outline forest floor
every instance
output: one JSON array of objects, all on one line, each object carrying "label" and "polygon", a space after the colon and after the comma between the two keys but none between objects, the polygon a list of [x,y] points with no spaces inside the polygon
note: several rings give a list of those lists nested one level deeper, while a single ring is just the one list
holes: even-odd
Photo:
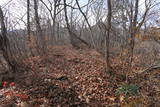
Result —
[{"label": "forest floor", "polygon": [[15,81],[10,83],[10,87],[7,82],[3,83],[3,88],[0,89],[0,107],[62,107],[160,107],[160,70],[154,70],[150,72],[138,74],[129,73],[129,83],[139,86],[139,94],[136,96],[131,96],[126,99],[124,95],[122,94],[118,96],[115,94],[117,89],[122,85],[125,84],[125,77],[124,72],[126,68],[122,68],[121,62],[116,59],[111,58],[112,65],[112,69],[109,73],[105,71],[105,59],[99,53],[94,50],[88,49],[78,50],[74,49],[70,46],[56,46],[51,48],[47,55],[43,56],[39,56],[31,57],[26,59],[21,62],[21,72],[17,72],[17,77]]}]

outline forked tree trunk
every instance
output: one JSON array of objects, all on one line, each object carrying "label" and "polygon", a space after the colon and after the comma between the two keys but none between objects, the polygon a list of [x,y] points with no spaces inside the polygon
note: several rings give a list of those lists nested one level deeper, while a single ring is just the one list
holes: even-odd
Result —
[{"label": "forked tree trunk", "polygon": [[5,72],[4,72],[0,72],[0,82],[2,82],[3,76],[2,78],[3,73],[5,73],[5,74],[9,76],[7,77],[13,77],[13,74],[16,70],[16,68],[10,59],[9,48],[9,41],[7,37],[7,30],[5,26],[3,12],[0,6],[0,23],[1,27],[0,42],[0,55],[1,53],[0,57],[1,55],[0,61],[1,59],[1,65],[5,65],[3,67],[5,68]]}]

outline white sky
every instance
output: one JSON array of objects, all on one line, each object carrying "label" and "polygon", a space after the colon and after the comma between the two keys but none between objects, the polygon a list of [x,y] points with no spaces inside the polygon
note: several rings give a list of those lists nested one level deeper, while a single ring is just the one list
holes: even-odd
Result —
[{"label": "white sky", "polygon": [[[12,1],[10,2],[14,5],[15,4],[16,5],[17,4],[19,0],[0,0],[0,5],[3,6],[10,1]],[[83,4],[84,2],[84,5],[87,0],[81,0],[79,1]],[[140,3],[138,4],[143,4],[145,0],[140,0]],[[160,1],[160,0],[156,0],[156,1]],[[21,1],[22,0],[20,0],[20,1]]]},{"label": "white sky", "polygon": [[8,1],[9,0],[0,0],[0,5],[2,5]]},{"label": "white sky", "polygon": [[[27,1],[25,0],[0,0],[0,6],[2,6],[2,7],[8,3],[10,1],[11,1],[5,8],[9,9],[9,11],[11,15],[10,17],[12,17],[12,21],[14,24],[14,20],[16,24],[17,21],[15,21],[19,19],[17,18],[21,18],[26,12],[26,7],[25,9],[24,4],[25,6],[24,1]],[[141,12],[143,12],[145,10],[144,5],[144,1],[146,0],[140,0],[140,3],[139,3],[141,7],[140,8]],[[85,3],[89,0],[79,0],[80,2],[80,4],[87,4]],[[17,25],[17,27],[20,26],[24,26],[24,23],[20,22],[21,25]],[[156,2],[160,2],[160,0],[155,0]]]}]

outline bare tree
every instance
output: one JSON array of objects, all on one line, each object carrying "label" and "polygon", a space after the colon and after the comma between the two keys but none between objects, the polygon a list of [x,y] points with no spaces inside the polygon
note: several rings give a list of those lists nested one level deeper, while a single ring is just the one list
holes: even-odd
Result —
[{"label": "bare tree", "polygon": [[[50,7],[42,0],[40,0],[42,3],[46,8],[48,10],[52,20],[52,38],[51,38],[53,43],[53,41],[57,42],[57,35],[55,35],[56,19],[56,17],[58,13],[62,11],[60,10],[59,12],[58,10],[59,5],[61,0],[54,0],[54,3],[49,0],[48,0]],[[56,40],[53,40],[53,36],[55,39]]]},{"label": "bare tree", "polygon": [[[75,32],[72,31],[68,20],[67,11],[67,7],[66,0],[63,0],[64,4],[64,7],[65,19],[68,31],[71,37],[72,38],[76,38],[77,39],[88,46],[90,45],[87,43],[87,42],[76,35]],[[75,44],[71,44],[74,45],[76,46],[74,47],[78,47],[78,48],[80,47]]]},{"label": "bare tree", "polygon": [[77,4],[79,10],[82,14],[85,19],[85,21],[86,21],[89,28],[91,32],[91,38],[93,45],[94,48],[96,48],[95,42],[93,38],[93,34],[91,26],[89,23],[89,22],[85,14],[82,10],[79,4],[78,0],[76,0],[76,4]]},{"label": "bare tree", "polygon": [[30,31],[31,33],[30,26],[30,0],[27,0],[27,30],[29,38],[30,38]]},{"label": "bare tree", "polygon": [[28,39],[27,44],[28,42],[30,52],[31,52],[31,55],[35,55],[34,54],[32,50],[32,48],[29,44],[31,44],[31,33],[30,20],[30,0],[27,0],[27,27]]},{"label": "bare tree", "polygon": [[42,30],[40,23],[40,19],[38,13],[38,1],[36,0],[34,0],[34,7],[35,15],[36,29],[37,33],[38,31],[39,40],[39,44],[37,45],[41,45],[40,49],[41,48],[43,53],[45,53],[45,46],[46,48],[45,44],[45,40]]},{"label": "bare tree", "polygon": [[135,44],[135,36],[141,28],[144,23],[148,13],[151,8],[151,1],[149,0],[149,2],[147,3],[148,0],[145,0],[145,4],[146,8],[144,13],[141,19],[142,20],[138,22],[139,6],[139,0],[135,0],[135,4],[134,5],[132,1],[131,4],[130,9],[130,13],[127,11],[128,14],[130,19],[130,38],[131,36],[130,47],[131,47],[130,50],[130,60],[129,65],[130,67],[128,68],[131,68],[133,60],[133,56]]},{"label": "bare tree", "polygon": [[105,42],[106,52],[105,50],[106,64],[107,70],[110,70],[111,65],[110,67],[109,54],[109,48],[110,42],[109,44],[110,40],[110,36],[111,24],[112,8],[111,7],[111,0],[108,0],[107,3],[108,9],[107,22],[107,33]]},{"label": "bare tree", "polygon": [[7,63],[8,67],[9,65],[9,69],[8,74],[10,75],[7,75],[13,77],[13,73],[16,72],[16,68],[15,64],[11,59],[11,54],[9,49],[10,43],[9,45],[9,40],[7,36],[7,31],[4,21],[4,15],[2,10],[0,6],[0,21],[1,27],[0,42],[0,51],[2,51],[2,54]]}]

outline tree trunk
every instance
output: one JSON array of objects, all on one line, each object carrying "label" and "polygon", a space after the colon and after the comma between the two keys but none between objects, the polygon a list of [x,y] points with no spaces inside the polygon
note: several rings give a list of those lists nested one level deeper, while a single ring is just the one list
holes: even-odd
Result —
[{"label": "tree trunk", "polygon": [[110,40],[110,36],[111,24],[112,8],[111,10],[111,0],[108,0],[107,5],[108,3],[108,10],[107,23],[108,24],[107,27],[107,32],[105,45],[106,49],[105,55],[106,59],[106,69],[109,70],[110,70],[111,65],[110,67],[109,54],[109,48],[110,42],[109,44]]},{"label": "tree trunk", "polygon": [[[9,48],[9,41],[7,37],[7,30],[5,26],[3,12],[0,6],[0,21],[1,27],[0,42],[0,55],[1,53],[0,57],[1,56],[0,60],[2,61],[0,61],[3,66],[4,63],[5,67],[6,72],[4,73],[7,73],[8,78],[11,77],[13,77],[13,73],[16,72],[16,68],[12,61],[11,62],[9,51],[10,53]],[[1,75],[2,72],[0,72],[0,81],[1,83],[3,78],[2,76],[4,75]]]},{"label": "tree trunk", "polygon": [[31,32],[30,27],[30,0],[27,0],[27,32],[30,40],[30,30]]},{"label": "tree trunk", "polygon": [[46,48],[45,43],[45,39],[43,34],[42,31],[40,24],[40,21],[38,13],[38,4],[37,0],[34,0],[34,8],[35,14],[36,28],[39,39],[39,44],[37,45],[39,45],[41,50],[44,55],[45,52],[45,46]]},{"label": "tree trunk", "polygon": [[28,42],[27,44],[29,48],[29,50],[32,56],[34,56],[34,54],[32,50],[32,46],[30,46],[31,40],[31,34],[30,21],[30,0],[27,0],[27,29],[28,39],[27,43]]}]

